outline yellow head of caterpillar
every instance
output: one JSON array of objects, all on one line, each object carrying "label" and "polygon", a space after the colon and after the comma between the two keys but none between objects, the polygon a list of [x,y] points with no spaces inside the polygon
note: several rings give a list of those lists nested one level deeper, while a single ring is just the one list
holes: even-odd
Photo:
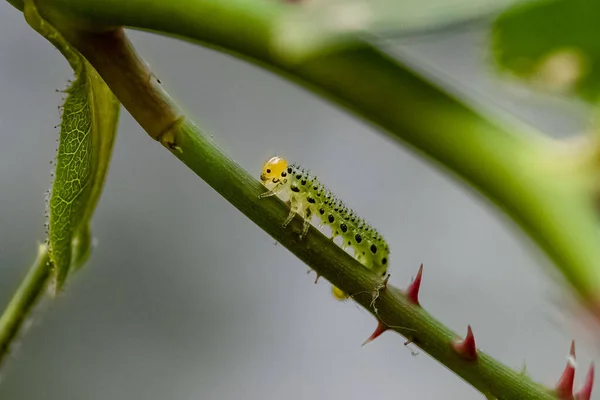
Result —
[{"label": "yellow head of caterpillar", "polygon": [[332,293],[334,297],[338,300],[342,301],[347,299],[349,297],[348,294],[347,294],[340,289],[334,286],[332,286]]},{"label": "yellow head of caterpillar", "polygon": [[264,163],[260,177],[261,181],[265,185],[268,183],[275,183],[283,176],[282,173],[284,173],[288,167],[288,162],[284,159],[276,156],[271,158]]}]

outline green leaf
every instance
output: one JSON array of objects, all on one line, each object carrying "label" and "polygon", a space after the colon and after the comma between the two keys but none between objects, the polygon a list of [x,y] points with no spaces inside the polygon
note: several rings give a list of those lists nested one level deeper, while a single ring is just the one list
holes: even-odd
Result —
[{"label": "green leaf", "polygon": [[509,6],[525,0],[312,0],[298,2],[289,7],[289,11],[277,21],[271,50],[281,59],[290,62],[297,62],[317,54],[350,46],[356,42],[356,38],[365,34],[385,35],[389,31],[401,33],[425,31],[465,22],[497,13]]},{"label": "green leaf", "polygon": [[596,103],[600,92],[600,42],[597,35],[600,12],[600,2],[588,0],[538,0],[516,6],[507,11],[496,20],[493,27],[491,42],[494,64],[501,71],[507,73],[536,90],[548,93],[576,96],[589,102]]},{"label": "green leaf", "polygon": [[95,70],[60,34],[57,30],[41,18],[31,0],[27,0],[25,4],[24,14],[27,22],[39,33],[47,39],[63,54],[74,70],[76,78],[66,90],[67,96],[63,105],[62,121],[60,127],[60,138],[56,163],[56,170],[49,203],[49,229],[48,240],[51,260],[57,291],[62,288],[69,273],[81,267],[89,257],[91,250],[90,222],[103,187],[116,133],[119,111],[119,103],[114,95]]}]

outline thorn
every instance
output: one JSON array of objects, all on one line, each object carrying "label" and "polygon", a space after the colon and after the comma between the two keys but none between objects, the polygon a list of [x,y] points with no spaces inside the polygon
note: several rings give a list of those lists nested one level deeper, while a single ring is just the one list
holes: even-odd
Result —
[{"label": "thorn", "polygon": [[387,330],[389,329],[388,327],[379,320],[378,319],[378,324],[372,335],[360,346],[363,347],[377,338]]},{"label": "thorn", "polygon": [[580,391],[575,395],[575,400],[590,400],[593,387],[594,379],[594,364],[592,363],[589,368],[588,373],[586,377],[584,385]]},{"label": "thorn", "polygon": [[387,288],[387,285],[390,278],[391,274],[387,274],[387,275],[383,281],[382,286],[383,284],[383,288]]},{"label": "thorn", "polygon": [[[317,272],[315,270],[316,277],[314,283],[315,284],[317,284],[319,279],[320,279],[321,275]],[[307,274],[309,274],[314,271],[312,269],[308,269],[310,270],[307,270]]]},{"label": "thorn", "polygon": [[458,340],[452,343],[452,346],[456,353],[462,358],[469,361],[473,361],[477,359],[477,351],[474,336],[470,325],[468,325],[467,330],[466,336],[464,340]]},{"label": "thorn", "polygon": [[408,339],[404,342],[404,346],[408,348],[410,350],[411,356],[413,356],[414,357],[419,355],[419,352],[410,348],[407,347],[415,342],[413,338],[406,338]]},{"label": "thorn", "polygon": [[528,377],[527,365],[525,361],[523,363],[522,369],[521,367],[520,375],[525,376],[523,377]]},{"label": "thorn", "polygon": [[418,297],[419,292],[422,278],[423,264],[421,264],[418,271],[416,276],[412,283],[409,285],[406,291],[406,296],[408,297],[409,301],[416,305],[420,305]]},{"label": "thorn", "polygon": [[555,389],[557,396],[561,399],[572,399],[572,394],[574,381],[575,371],[575,345],[574,340],[571,343],[570,351],[566,366],[563,373],[558,382]]}]

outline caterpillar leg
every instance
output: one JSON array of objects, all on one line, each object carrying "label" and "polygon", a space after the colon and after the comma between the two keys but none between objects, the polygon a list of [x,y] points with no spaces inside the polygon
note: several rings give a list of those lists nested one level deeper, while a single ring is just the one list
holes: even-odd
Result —
[{"label": "caterpillar leg", "polygon": [[296,213],[295,209],[291,208],[290,211],[290,212],[287,218],[282,225],[283,228],[287,227],[287,226],[293,219]]},{"label": "caterpillar leg", "polygon": [[303,239],[308,233],[311,223],[312,212],[311,212],[310,208],[306,208],[305,215],[304,213],[303,229],[301,234],[300,235],[300,239]]},{"label": "caterpillar leg", "polygon": [[283,224],[284,229],[293,219],[296,213],[299,213],[299,210],[300,204],[297,199],[293,196],[291,196],[289,200],[290,208],[290,212],[287,218]]},{"label": "caterpillar leg", "polygon": [[278,185],[269,190],[269,191],[261,193],[258,197],[260,198],[264,198],[274,196],[278,194],[283,190],[284,186],[285,185],[279,184]]}]

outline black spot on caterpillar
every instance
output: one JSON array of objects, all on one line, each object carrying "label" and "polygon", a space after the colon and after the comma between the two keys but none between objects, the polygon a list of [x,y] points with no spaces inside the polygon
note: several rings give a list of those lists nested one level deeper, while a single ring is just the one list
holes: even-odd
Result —
[{"label": "black spot on caterpillar", "polygon": [[[287,226],[293,219],[296,214],[300,214],[304,219],[302,238],[307,234],[311,223],[312,216],[315,215],[323,225],[331,225],[336,221],[347,221],[331,227],[333,240],[336,236],[341,236],[343,246],[352,248],[356,259],[368,269],[381,276],[386,277],[389,254],[389,249],[387,244],[380,234],[365,221],[338,199],[322,184],[306,170],[295,164],[288,165],[287,161],[279,157],[273,157],[265,162],[260,177],[263,184],[270,190],[260,195],[261,198],[277,195],[283,192],[289,196],[290,213],[283,226]],[[336,298],[343,299],[348,296],[334,286],[333,291]],[[288,179],[277,181],[278,177],[287,175]]]}]

